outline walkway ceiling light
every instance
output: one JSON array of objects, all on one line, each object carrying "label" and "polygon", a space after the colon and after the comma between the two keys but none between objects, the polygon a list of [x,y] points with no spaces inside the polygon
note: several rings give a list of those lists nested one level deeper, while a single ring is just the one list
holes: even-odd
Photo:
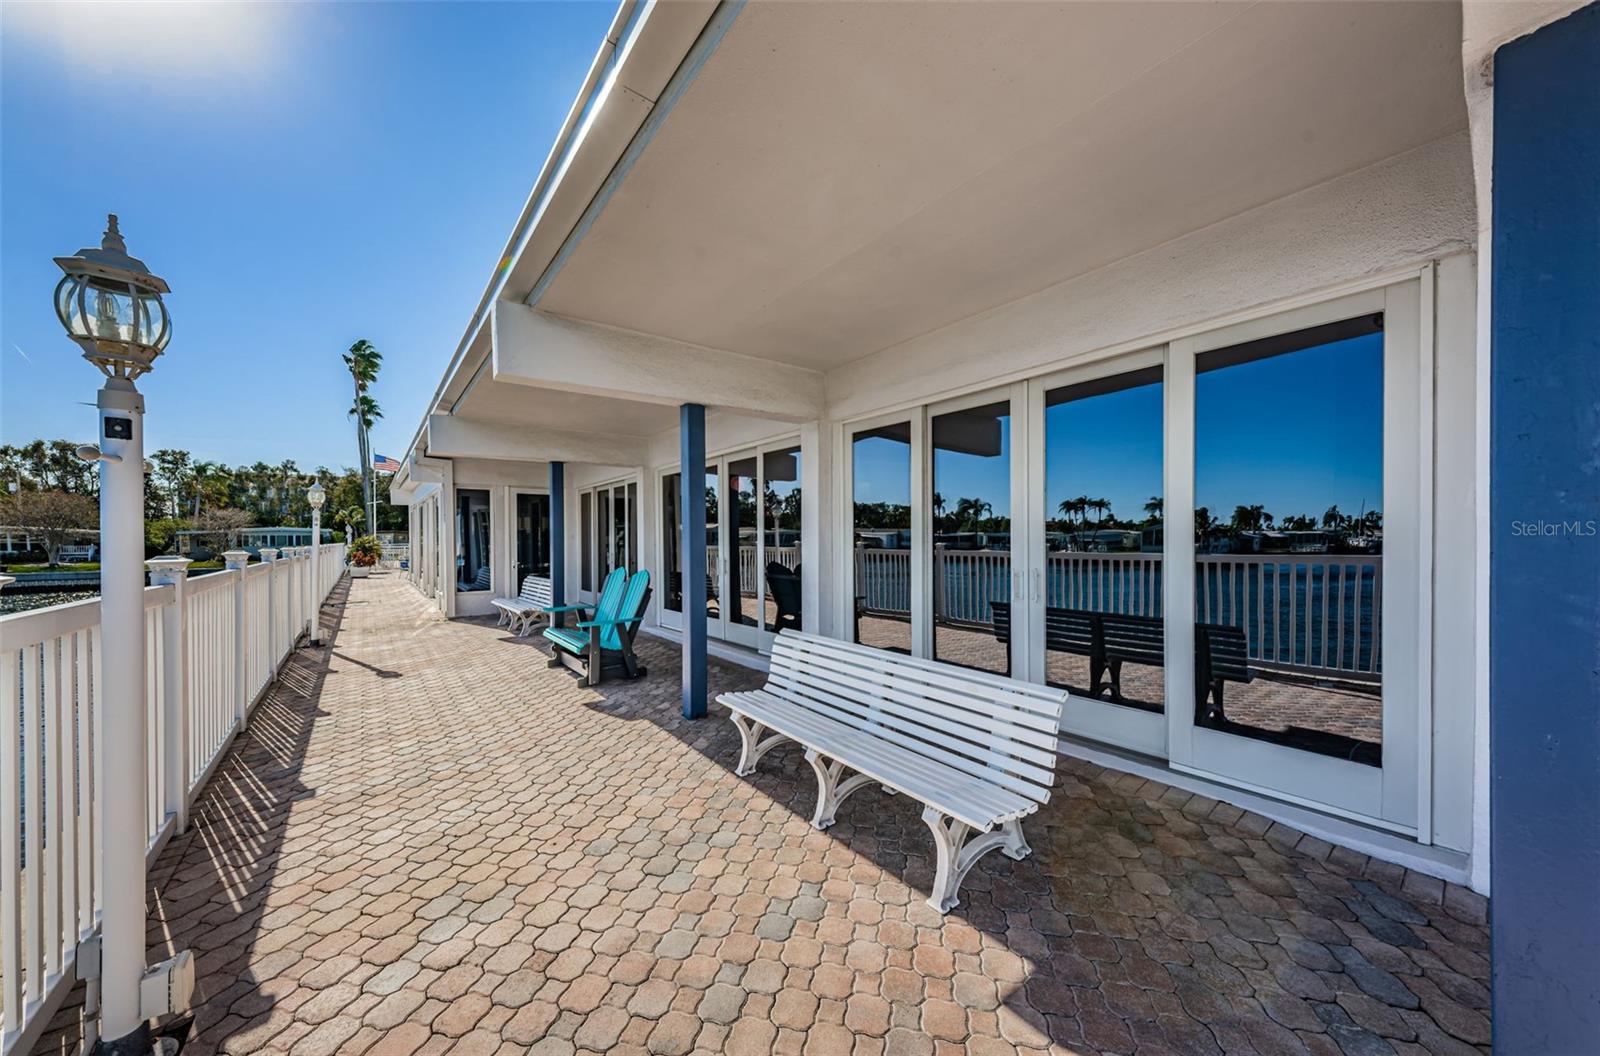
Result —
[{"label": "walkway ceiling light", "polygon": [[55,305],[58,317],[72,339],[84,350],[84,356],[109,376],[133,380],[149,371],[170,340],[170,320],[160,295],[170,291],[166,281],[150,272],[143,262],[128,255],[115,214],[110,215],[100,248],[85,247],[73,255],[54,258],[65,274],[55,290]]}]

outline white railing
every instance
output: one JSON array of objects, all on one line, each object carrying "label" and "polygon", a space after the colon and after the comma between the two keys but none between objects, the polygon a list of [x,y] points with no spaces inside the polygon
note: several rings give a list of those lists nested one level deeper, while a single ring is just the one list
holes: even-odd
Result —
[{"label": "white railing", "polygon": [[[94,599],[0,617],[0,937],[0,1053],[27,1052],[72,985],[78,944],[100,925],[102,881],[99,842],[104,796],[118,791],[102,787],[104,745],[101,721],[100,602]],[[319,557],[320,584],[312,591],[309,548],[297,548],[274,562],[183,579],[148,587],[145,591],[147,840],[152,860],[172,834],[185,828],[189,808],[250,712],[344,570],[344,545],[328,544]]]},{"label": "white railing", "polygon": [[[1382,558],[1377,555],[1294,554],[1202,555],[1196,558],[1196,616],[1199,621],[1237,626],[1245,631],[1251,659],[1263,667],[1372,682],[1381,674]],[[1045,563],[1045,602],[1048,606],[1152,617],[1162,616],[1162,554],[1051,552]],[[934,547],[932,584],[935,619],[940,623],[988,626],[994,622],[990,602],[1010,600],[1014,589],[1010,552],[993,550],[952,550]],[[856,548],[854,591],[867,611],[910,617],[910,550]]]}]

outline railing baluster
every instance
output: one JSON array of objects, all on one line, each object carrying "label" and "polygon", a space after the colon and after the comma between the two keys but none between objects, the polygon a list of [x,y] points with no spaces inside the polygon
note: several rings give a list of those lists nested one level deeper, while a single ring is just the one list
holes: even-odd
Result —
[{"label": "railing baluster", "polygon": [[0,775],[4,775],[4,787],[0,789],[0,875],[5,885],[4,898],[0,902],[0,973],[0,1004],[4,1004],[0,1033],[8,1037],[20,1028],[23,997],[23,960],[20,947],[22,931],[22,903],[15,891],[15,884],[22,875],[22,763],[21,724],[26,695],[19,693],[21,676],[17,650],[7,648],[0,655]]},{"label": "railing baluster", "polygon": [[76,706],[75,723],[77,762],[76,771],[76,801],[78,850],[77,901],[76,921],[80,938],[90,931],[94,924],[94,904],[93,865],[96,856],[94,840],[93,815],[94,786],[93,775],[93,731],[94,711],[91,691],[93,678],[89,645],[91,631],[79,631],[74,634],[74,655],[76,667]]},{"label": "railing baluster", "polygon": [[26,1000],[31,1003],[42,997],[42,939],[43,935],[42,858],[42,826],[39,816],[43,793],[39,701],[42,644],[28,644],[23,648],[22,707],[23,749],[22,773],[24,777],[22,796],[24,913],[22,918]]},{"label": "railing baluster", "polygon": [[43,745],[38,760],[44,788],[38,827],[44,844],[43,854],[34,868],[39,869],[44,898],[42,934],[46,980],[61,971],[62,902],[60,886],[61,852],[59,835],[61,805],[58,743],[61,737],[59,705],[60,691],[60,675],[59,638],[50,638],[41,647],[42,672],[40,710],[43,727]]}]

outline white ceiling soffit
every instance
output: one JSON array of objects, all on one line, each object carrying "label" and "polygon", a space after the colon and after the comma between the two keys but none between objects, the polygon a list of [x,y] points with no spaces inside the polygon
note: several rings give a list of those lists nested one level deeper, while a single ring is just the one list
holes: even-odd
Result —
[{"label": "white ceiling soffit", "polygon": [[464,419],[510,425],[540,425],[562,430],[575,431],[594,430],[600,426],[624,436],[649,437],[676,427],[679,414],[676,407],[540,388],[483,378],[458,403],[453,415]]},{"label": "white ceiling soffit", "polygon": [[[591,97],[580,96],[568,121],[577,121],[565,145],[559,140],[538,179],[477,312],[473,316],[437,404],[447,407],[456,401],[486,355],[489,293],[517,301],[525,297],[554,258],[592,200],[595,192],[625,151],[717,7],[717,0],[675,0],[640,4],[631,22],[624,16],[630,5],[625,2],[611,31],[629,31],[614,55],[607,40],[590,74]],[[501,269],[509,268],[501,285]]]},{"label": "white ceiling soffit", "polygon": [[429,451],[431,456],[458,459],[467,458],[518,461],[546,461],[631,466],[644,464],[648,444],[645,440],[608,431],[575,431],[552,428],[544,425],[509,425],[468,420],[450,415],[435,414],[429,417],[427,425]]},{"label": "white ceiling soffit", "polygon": [[1458,3],[841,4],[796,2],[747,5],[542,296],[539,307],[556,314],[824,370],[1012,300],[1464,127]]},{"label": "white ceiling soffit", "polygon": [[823,375],[815,370],[566,318],[502,300],[494,307],[492,376],[494,381],[678,407],[689,402],[792,421],[818,418],[825,408]]}]

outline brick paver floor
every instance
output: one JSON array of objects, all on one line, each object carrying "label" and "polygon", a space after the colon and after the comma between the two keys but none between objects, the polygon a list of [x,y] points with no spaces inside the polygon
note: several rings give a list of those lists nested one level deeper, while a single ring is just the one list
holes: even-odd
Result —
[{"label": "brick paver floor", "polygon": [[[1129,1053],[1474,1053],[1489,1043],[1485,902],[1461,889],[1341,850],[1237,809],[1131,776],[1063,759],[1053,802],[1025,824],[1035,855],[1020,864],[992,854],[966,880],[961,907],[943,919],[925,905],[933,843],[913,804],[869,789],[850,798],[827,833],[809,828],[815,781],[794,747],[775,750],[749,780],[733,776],[738,737],[717,707],[705,722],[680,719],[674,650],[642,635],[648,678],[587,689],[546,664],[542,647],[480,621],[440,621],[399,575],[375,576],[337,594],[324,619],[339,625],[328,649],[302,650],[202,798],[192,829],[165,849],[152,876],[152,958],[186,946],[198,954],[196,1053],[411,1054],[714,1052],[848,1054],[1064,1052]],[[713,663],[712,692],[758,683],[756,672]]]}]

